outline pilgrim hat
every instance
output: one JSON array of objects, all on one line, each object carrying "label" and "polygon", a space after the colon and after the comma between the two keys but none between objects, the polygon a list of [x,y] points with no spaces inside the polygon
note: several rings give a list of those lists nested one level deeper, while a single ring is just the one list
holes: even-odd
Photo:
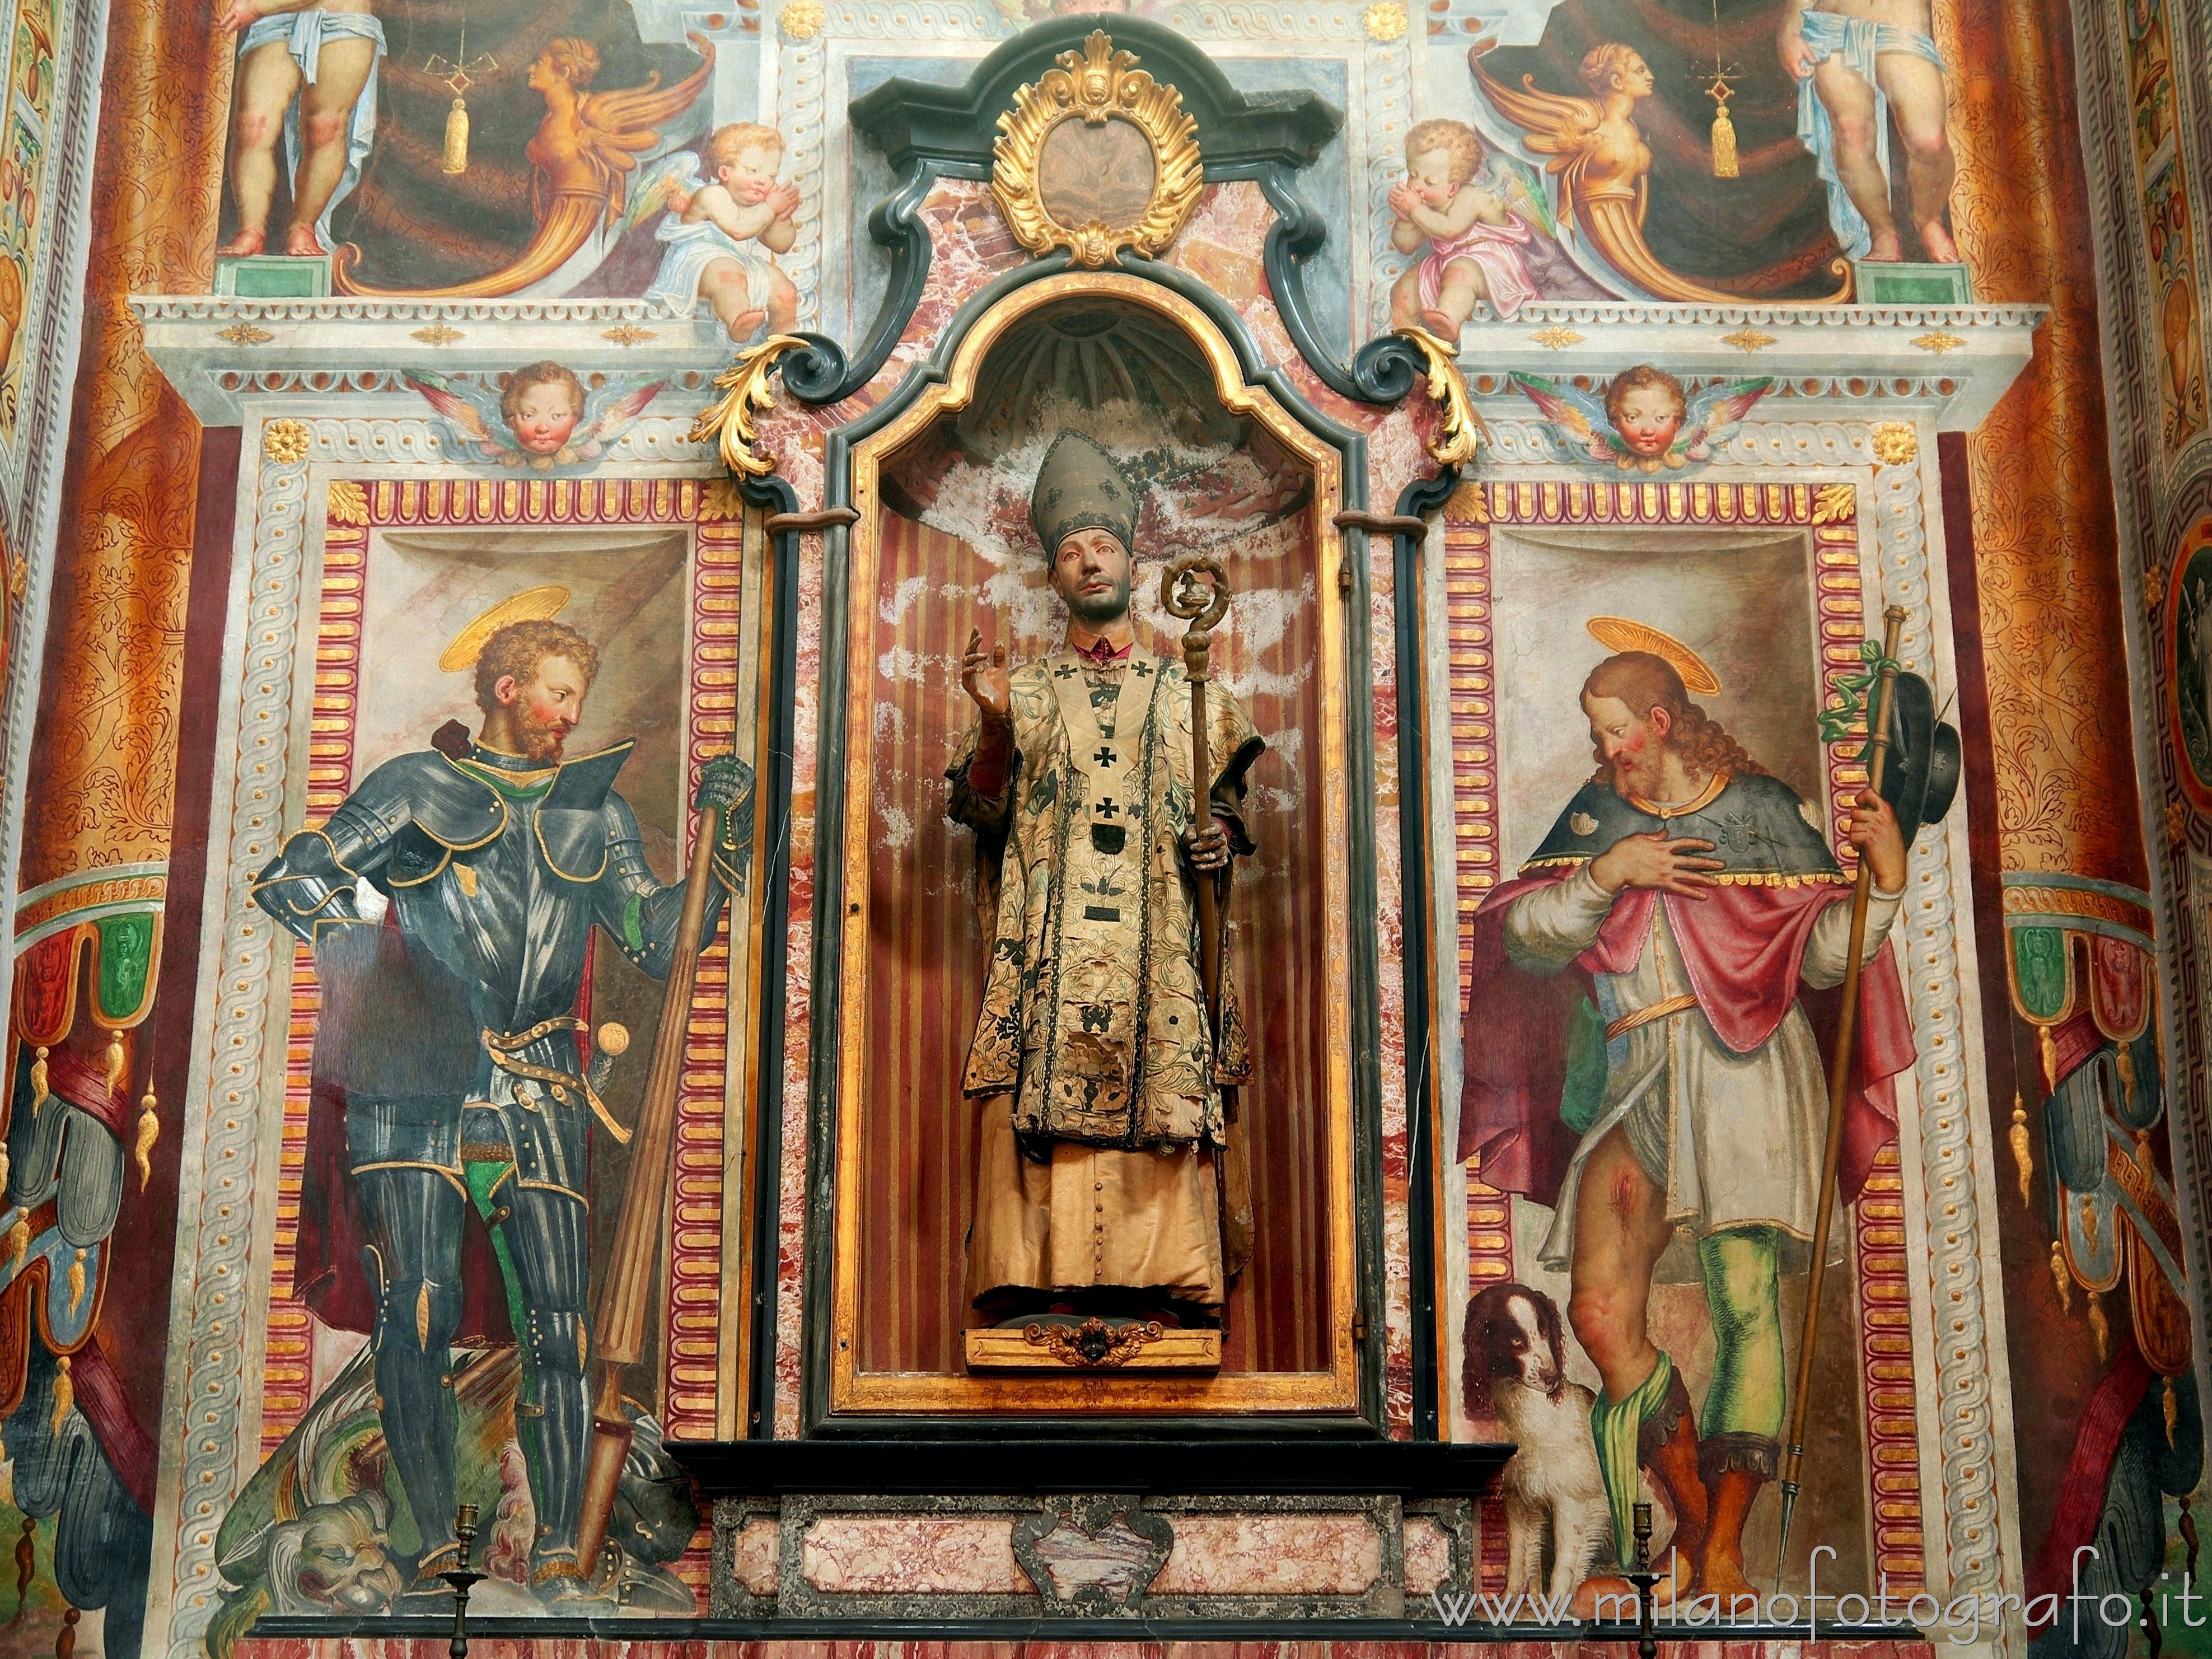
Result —
[{"label": "pilgrim hat", "polygon": [[1933,691],[1926,678],[1902,671],[1895,676],[1891,705],[1890,740],[1881,793],[1894,811],[1905,843],[1909,848],[1922,827],[1942,821],[1954,800],[1961,775],[1960,738],[1955,726],[1937,720]]}]

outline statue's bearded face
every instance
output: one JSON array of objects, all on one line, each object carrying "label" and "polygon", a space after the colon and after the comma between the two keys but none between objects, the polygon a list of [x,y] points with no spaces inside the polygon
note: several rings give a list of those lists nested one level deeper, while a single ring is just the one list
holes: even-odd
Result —
[{"label": "statue's bearded face", "polygon": [[1130,606],[1132,562],[1129,551],[1109,531],[1093,527],[1072,532],[1058,545],[1049,583],[1077,619],[1091,628],[1103,628],[1122,618]]},{"label": "statue's bearded face", "polygon": [[1639,716],[1621,699],[1599,696],[1583,699],[1594,746],[1612,771],[1612,785],[1622,797],[1639,796],[1646,799],[1659,799],[1663,785],[1669,722],[1665,709],[1656,708]]}]

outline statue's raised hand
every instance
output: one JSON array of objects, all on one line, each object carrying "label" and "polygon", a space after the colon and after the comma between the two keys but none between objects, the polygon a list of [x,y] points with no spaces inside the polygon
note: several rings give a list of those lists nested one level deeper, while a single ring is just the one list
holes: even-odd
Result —
[{"label": "statue's raised hand", "polygon": [[1003,644],[985,652],[979,628],[973,628],[965,650],[961,683],[987,718],[1003,720],[1011,718],[1011,676]]}]

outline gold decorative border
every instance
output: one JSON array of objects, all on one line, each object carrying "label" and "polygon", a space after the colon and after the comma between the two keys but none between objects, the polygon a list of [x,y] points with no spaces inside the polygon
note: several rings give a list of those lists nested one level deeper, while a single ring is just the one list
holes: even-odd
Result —
[{"label": "gold decorative border", "polygon": [[[833,1132],[836,1163],[830,1410],[834,1414],[1117,1413],[1135,1416],[1277,1413],[1356,1414],[1359,1374],[1353,1338],[1357,1281],[1352,1170],[1349,796],[1346,788],[1346,613],[1337,580],[1346,541],[1333,526],[1343,497],[1340,455],[1292,418],[1265,389],[1246,386],[1231,344],[1194,304],[1156,283],[1109,271],[1048,276],[1009,294],[973,325],[941,383],[927,389],[899,416],[854,446],[852,503],[860,515],[849,532],[848,609],[872,615],[879,566],[880,473],[885,463],[944,415],[967,407],[988,352],[1013,325],[1038,310],[1073,297],[1122,302],[1156,313],[1187,336],[1212,368],[1215,394],[1231,412],[1255,420],[1314,473],[1316,489],[1305,513],[1324,568],[1316,574],[1322,639],[1319,781],[1324,842],[1323,896],[1327,963],[1323,1149],[1326,1194],[1328,1370],[1317,1371],[1131,1378],[1125,1374],[981,1376],[862,1372],[858,1368],[861,1167],[861,1102],[867,1080],[866,1027],[872,938],[870,813],[873,799],[872,703],[865,695],[848,695],[839,1024],[839,1108]],[[864,689],[874,671],[870,629],[848,629],[847,686]]]},{"label": "gold decorative border", "polygon": [[[1180,91],[1135,67],[1139,60],[1132,52],[1115,50],[1105,32],[1091,34],[1081,52],[1062,53],[1055,68],[1016,93],[1013,108],[1001,114],[994,155],[992,194],[1017,242],[1036,256],[1066,246],[1077,265],[1103,268],[1123,246],[1153,258],[1174,241],[1195,205],[1204,181],[1194,118],[1182,111]],[[1080,227],[1059,224],[1043,204],[1038,174],[1043,149],[1051,133],[1066,121],[1079,118],[1091,126],[1118,118],[1137,127],[1150,144],[1156,175],[1146,211],[1130,227],[1109,227],[1094,218]]]}]

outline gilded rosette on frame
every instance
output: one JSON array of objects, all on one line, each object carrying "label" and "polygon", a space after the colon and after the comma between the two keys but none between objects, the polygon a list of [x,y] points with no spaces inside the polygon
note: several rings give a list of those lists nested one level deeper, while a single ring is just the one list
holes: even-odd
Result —
[{"label": "gilded rosette on frame", "polygon": [[1094,32],[1081,52],[1060,54],[1055,68],[1016,94],[1014,107],[1000,117],[992,183],[994,197],[1016,240],[1034,255],[1065,246],[1079,266],[1102,268],[1125,246],[1152,258],[1173,243],[1195,204],[1204,179],[1194,118],[1182,111],[1180,92],[1137,69],[1134,53],[1115,50],[1104,32]]}]

